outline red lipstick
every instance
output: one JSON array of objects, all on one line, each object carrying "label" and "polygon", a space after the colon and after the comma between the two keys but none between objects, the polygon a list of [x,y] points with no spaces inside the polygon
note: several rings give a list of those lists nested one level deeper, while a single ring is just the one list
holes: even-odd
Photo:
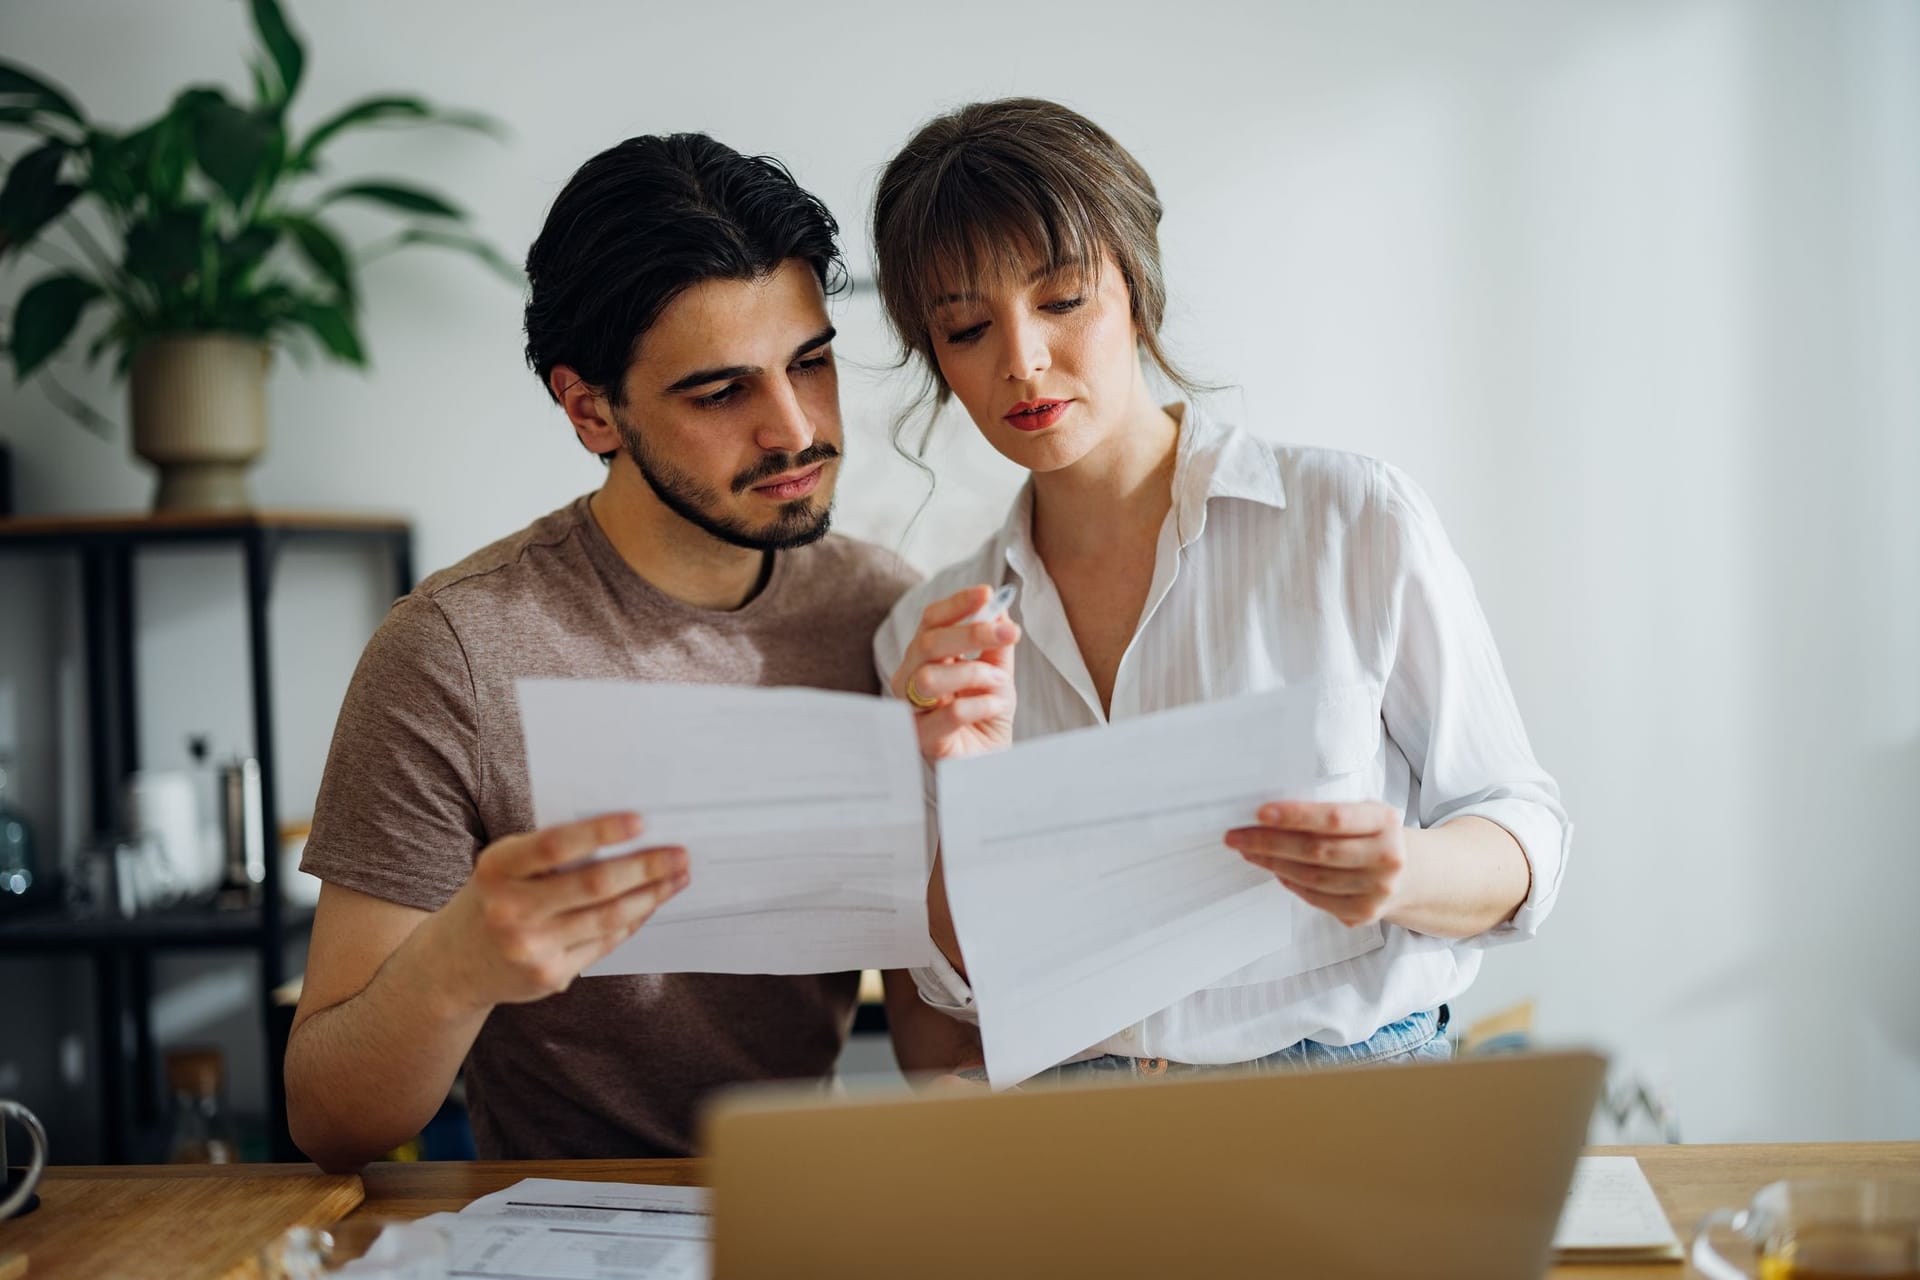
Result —
[{"label": "red lipstick", "polygon": [[1041,430],[1056,424],[1073,401],[1045,398],[1021,402],[1005,415],[1004,420],[1017,430],[1030,432]]}]

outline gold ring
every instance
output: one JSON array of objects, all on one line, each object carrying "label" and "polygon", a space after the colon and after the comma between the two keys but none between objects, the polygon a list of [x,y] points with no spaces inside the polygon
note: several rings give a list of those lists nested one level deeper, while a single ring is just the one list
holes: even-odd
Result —
[{"label": "gold ring", "polygon": [[911,675],[905,685],[904,693],[907,701],[918,710],[930,710],[939,705],[940,700],[936,697],[930,697],[919,691]]}]

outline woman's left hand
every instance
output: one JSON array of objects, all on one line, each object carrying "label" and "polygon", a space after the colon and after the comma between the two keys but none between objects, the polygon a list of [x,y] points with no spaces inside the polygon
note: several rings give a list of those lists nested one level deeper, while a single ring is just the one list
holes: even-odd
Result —
[{"label": "woman's left hand", "polygon": [[1380,802],[1295,802],[1265,804],[1257,815],[1258,825],[1236,828],[1226,834],[1225,843],[1252,864],[1272,872],[1288,890],[1312,906],[1328,912],[1350,927],[1381,920],[1396,907],[1407,863],[1406,829],[1399,810]]}]

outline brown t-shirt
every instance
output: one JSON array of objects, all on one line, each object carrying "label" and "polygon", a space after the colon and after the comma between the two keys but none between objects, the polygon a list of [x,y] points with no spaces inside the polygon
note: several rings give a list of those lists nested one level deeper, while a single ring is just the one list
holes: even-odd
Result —
[{"label": "brown t-shirt", "polygon": [[[301,867],[329,882],[422,910],[437,910],[464,884],[480,851],[493,840],[534,828],[514,681],[522,677],[600,678],[823,688],[877,694],[870,637],[916,574],[881,548],[837,536],[775,555],[769,581],[750,603],[731,613],[696,609],[660,593],[630,568],[599,529],[584,497],[427,580],[396,604],[368,646],[344,700]],[[468,1097],[479,1154],[487,1158],[648,1157],[685,1155],[691,1150],[695,1107],[708,1090],[731,1082],[823,1076],[831,1070],[849,1029],[857,974],[802,976],[684,974],[581,977],[567,992],[532,1003],[499,1006],[488,1018],[467,1060]]]}]

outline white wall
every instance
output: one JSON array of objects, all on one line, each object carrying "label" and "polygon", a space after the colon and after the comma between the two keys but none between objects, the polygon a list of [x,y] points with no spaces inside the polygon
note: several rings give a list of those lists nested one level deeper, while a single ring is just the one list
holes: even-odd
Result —
[{"label": "white wall", "polygon": [[[876,169],[919,119],[945,104],[1015,91],[1054,96],[1086,110],[1135,150],[1161,186],[1175,346],[1202,375],[1235,383],[1222,407],[1264,435],[1372,452],[1402,463],[1430,487],[1477,579],[1542,759],[1560,778],[1580,830],[1565,896],[1539,943],[1494,954],[1463,1016],[1533,995],[1549,1037],[1596,1041],[1672,1089],[1690,1139],[1920,1137],[1919,847],[1908,820],[1920,778],[1920,522],[1908,493],[1920,473],[1920,8],[1895,0],[1809,4],[1692,0],[1310,3],[847,5],[440,4],[294,4],[312,50],[303,121],[367,92],[405,88],[504,117],[513,140],[392,133],[339,146],[343,172],[404,174],[454,193],[512,256],[525,250],[553,193],[584,157],[631,132],[696,129],[782,158],[844,218],[854,265],[867,261],[861,217]],[[463,263],[422,253],[367,278],[372,375],[282,366],[271,388],[275,442],[254,483],[263,504],[398,509],[418,522],[423,568],[447,562],[593,485],[598,473],[523,367],[514,292]],[[60,79],[105,120],[143,117],[190,77],[237,81],[244,11],[226,0],[79,0],[0,14],[6,52]],[[124,450],[65,423],[35,389],[0,389],[0,433],[16,448],[20,508],[32,512],[136,507],[149,483]],[[59,743],[47,669],[54,569],[0,565],[0,689],[15,687],[12,735],[41,760]],[[893,544],[922,491],[883,443],[899,382],[848,378],[851,461],[838,523]],[[940,495],[904,550],[924,566],[955,556],[996,520],[1017,477],[952,422],[936,450]],[[308,803],[350,655],[314,642],[282,740],[287,811]],[[167,671],[229,627],[211,567],[174,564],[142,649],[143,670]],[[246,723],[223,672],[181,682],[143,733],[162,754],[190,727]],[[842,305],[843,356],[879,367],[890,357],[869,297]],[[361,626],[351,609],[309,606],[298,591],[279,605],[290,630]],[[327,593],[347,600],[351,566],[307,567]],[[65,368],[62,379],[117,408],[118,389]],[[31,273],[0,276],[8,300]]]}]

